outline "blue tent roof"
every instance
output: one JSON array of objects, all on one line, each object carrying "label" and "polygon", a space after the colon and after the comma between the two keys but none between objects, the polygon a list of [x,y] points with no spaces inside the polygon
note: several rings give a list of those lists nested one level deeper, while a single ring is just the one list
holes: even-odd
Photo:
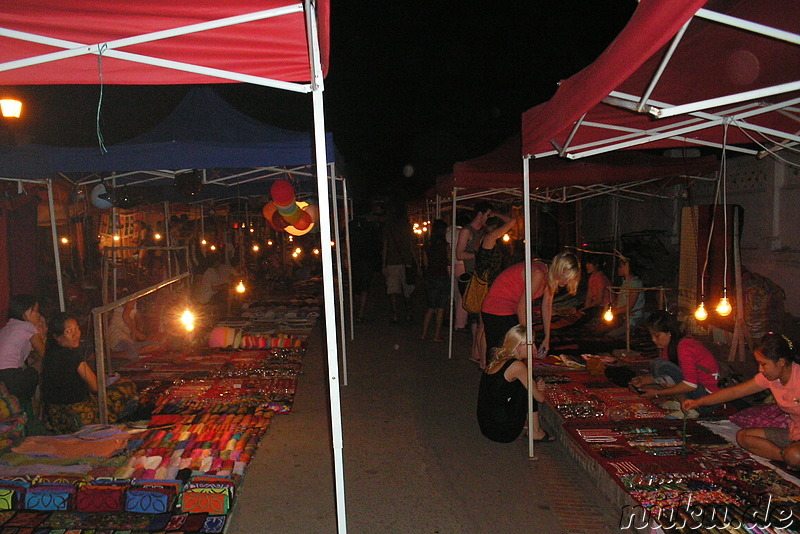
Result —
[{"label": "blue tent roof", "polygon": [[[277,128],[256,120],[234,109],[212,89],[207,87],[191,88],[186,96],[166,119],[151,130],[129,141],[108,147],[105,154],[98,148],[75,148],[34,145],[14,147],[0,147],[0,176],[8,178],[45,178],[57,173],[80,173],[224,168],[277,167],[311,165],[315,164],[313,136],[308,132],[298,132]],[[335,153],[331,133],[326,135],[327,160],[332,163]]]}]

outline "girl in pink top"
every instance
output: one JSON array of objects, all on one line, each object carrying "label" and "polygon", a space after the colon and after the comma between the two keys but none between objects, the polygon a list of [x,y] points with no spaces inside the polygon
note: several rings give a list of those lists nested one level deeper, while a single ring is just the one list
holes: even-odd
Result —
[{"label": "girl in pink top", "polygon": [[[501,272],[490,288],[483,302],[481,313],[484,324],[486,340],[487,361],[491,360],[491,350],[501,345],[506,332],[516,324],[526,325],[525,276],[525,263],[518,263]],[[549,350],[553,297],[559,286],[567,286],[571,295],[576,293],[581,271],[579,263],[575,255],[569,252],[563,252],[554,257],[550,267],[539,261],[531,263],[531,290],[533,300],[542,296],[542,315],[544,338],[539,346],[541,355]]]},{"label": "girl in pink top", "polygon": [[792,469],[800,469],[800,366],[797,362],[797,354],[794,344],[788,337],[773,333],[768,333],[758,343],[754,350],[754,356],[758,364],[759,373],[746,382],[721,390],[711,395],[697,399],[684,401],[682,405],[685,410],[728,402],[757,393],[769,388],[773,395],[778,406],[789,415],[791,420],[789,428],[747,428],[739,430],[737,434],[737,441],[740,446],[752,453],[771,460],[782,460]]}]

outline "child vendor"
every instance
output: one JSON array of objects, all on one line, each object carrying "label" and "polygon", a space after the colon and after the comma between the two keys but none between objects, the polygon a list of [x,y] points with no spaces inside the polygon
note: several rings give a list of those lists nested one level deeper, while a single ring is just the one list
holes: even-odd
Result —
[{"label": "child vendor", "polygon": [[790,416],[790,428],[745,428],[738,431],[737,442],[744,449],[759,456],[772,460],[783,460],[792,470],[800,470],[800,365],[797,361],[797,352],[794,344],[788,337],[770,332],[759,341],[754,350],[754,357],[758,365],[758,372],[752,379],[701,398],[685,400],[682,405],[684,410],[728,402],[757,393],[769,388],[773,395],[778,406]]}]

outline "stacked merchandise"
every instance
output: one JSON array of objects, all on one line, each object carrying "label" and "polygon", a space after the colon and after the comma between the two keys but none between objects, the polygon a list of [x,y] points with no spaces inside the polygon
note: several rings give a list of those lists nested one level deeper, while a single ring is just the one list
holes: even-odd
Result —
[{"label": "stacked merchandise", "polygon": [[554,408],[565,421],[582,420],[604,421],[630,419],[646,419],[662,417],[668,412],[624,388],[619,387],[606,379],[592,376],[585,372],[569,373],[570,383],[549,384],[545,392],[548,404]]},{"label": "stacked merchandise", "polygon": [[[304,313],[304,333],[261,332],[280,342],[273,348],[255,349],[260,343],[253,332],[242,334],[240,347],[253,346],[251,350],[204,349],[155,353],[120,369],[120,374],[138,384],[141,401],[154,406],[152,417],[144,429],[127,431],[113,447],[115,451],[100,458],[52,458],[48,469],[73,470],[74,475],[51,478],[28,474],[0,476],[0,532],[201,532],[210,533],[223,532],[238,485],[275,413],[291,412],[309,328],[317,317]],[[19,453],[0,457],[0,471],[17,461]],[[66,441],[51,443],[47,447],[64,450]],[[100,449],[100,441],[88,441],[93,449]],[[75,466],[69,460],[82,463]]]},{"label": "stacked merchandise", "polygon": [[633,422],[605,423],[581,422],[565,424],[565,429],[582,449],[591,456],[638,505],[623,510],[623,523],[639,529],[643,524],[660,528],[665,532],[705,532],[720,531],[747,534],[754,532],[772,532],[771,527],[787,533],[800,531],[800,487],[791,478],[755,461],[749,454],[694,421],[654,419]]}]

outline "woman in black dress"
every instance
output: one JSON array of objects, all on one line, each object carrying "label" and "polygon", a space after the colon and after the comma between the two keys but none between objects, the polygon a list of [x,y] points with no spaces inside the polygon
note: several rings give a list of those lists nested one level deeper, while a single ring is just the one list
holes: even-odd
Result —
[{"label": "woman in black dress", "polygon": [[[527,356],[526,347],[526,330],[520,325],[516,325],[507,332],[502,346],[494,349],[493,358],[482,374],[479,388],[477,413],[478,421],[482,434],[491,440],[504,443],[514,441],[521,433],[527,420],[528,404],[527,388],[528,374],[527,366],[524,360]],[[539,424],[537,402],[544,402],[544,381],[538,380],[533,390],[534,401],[533,406],[532,429],[534,441],[539,442],[554,440]]]}]

